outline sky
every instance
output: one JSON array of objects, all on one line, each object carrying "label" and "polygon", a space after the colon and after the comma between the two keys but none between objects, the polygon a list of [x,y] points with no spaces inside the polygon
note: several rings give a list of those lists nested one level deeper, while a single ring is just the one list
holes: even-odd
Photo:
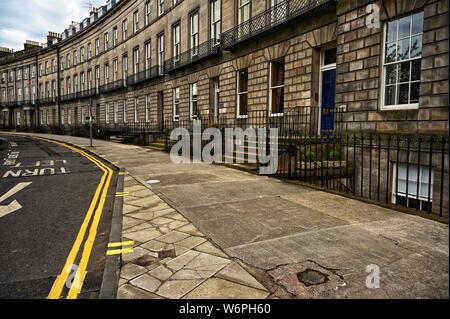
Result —
[{"label": "sky", "polygon": [[90,12],[89,5],[92,4],[95,8],[105,4],[107,0],[0,0],[0,47],[4,47],[11,48],[15,51],[23,50],[23,45],[26,40],[33,40],[42,43],[46,42],[46,37],[49,31],[61,33],[68,27],[72,20],[79,22],[88,17]]}]

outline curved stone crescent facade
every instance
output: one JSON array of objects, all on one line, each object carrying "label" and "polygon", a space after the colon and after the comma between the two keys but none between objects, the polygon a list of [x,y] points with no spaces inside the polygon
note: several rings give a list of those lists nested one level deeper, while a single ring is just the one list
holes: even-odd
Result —
[{"label": "curved stone crescent facade", "polygon": [[[448,129],[448,1],[440,0],[409,1],[405,0],[366,1],[332,0],[110,0],[105,6],[93,10],[90,16],[80,23],[74,23],[61,34],[50,32],[45,46],[28,40],[23,51],[15,52],[2,48],[0,54],[0,99],[2,107],[2,125],[9,128],[78,125],[85,124],[91,104],[94,121],[99,125],[140,122],[157,126],[166,121],[190,120],[198,116],[216,119],[221,117],[250,119],[255,113],[275,117],[303,107],[310,114],[319,109],[332,108],[342,111],[342,120],[339,124],[349,130],[385,133],[447,133]],[[311,120],[317,129],[338,124],[324,119],[323,115]]]}]

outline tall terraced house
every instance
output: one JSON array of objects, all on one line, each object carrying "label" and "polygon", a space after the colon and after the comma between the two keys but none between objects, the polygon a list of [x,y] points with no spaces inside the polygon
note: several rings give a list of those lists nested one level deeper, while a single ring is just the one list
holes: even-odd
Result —
[{"label": "tall terraced house", "polygon": [[[48,32],[46,44],[26,40],[23,51],[14,52],[6,47],[0,50],[0,95],[2,128],[87,136],[92,120],[95,136],[101,138],[120,138],[125,141],[169,147],[168,135],[173,127],[190,127],[198,120],[206,127],[262,127],[279,129],[279,159],[277,176],[302,182],[386,205],[448,219],[449,158],[448,154],[449,108],[448,68],[449,48],[448,0],[385,0],[379,1],[357,0],[110,0],[103,6],[95,9],[81,22],[73,22],[62,33]],[[252,165],[241,165],[252,171]]]}]

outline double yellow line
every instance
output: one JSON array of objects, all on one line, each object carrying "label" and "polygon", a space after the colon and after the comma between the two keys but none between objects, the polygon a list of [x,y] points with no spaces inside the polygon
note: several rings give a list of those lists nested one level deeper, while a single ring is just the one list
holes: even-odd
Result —
[{"label": "double yellow line", "polygon": [[[104,172],[98,185],[91,203],[65,264],[60,274],[56,279],[47,298],[50,299],[58,299],[63,298],[63,290],[66,285],[69,289],[66,299],[76,299],[81,290],[84,280],[88,263],[97,233],[98,226],[100,221],[109,186],[112,178],[113,172],[110,168],[89,154],[82,150],[64,143],[40,138],[45,141],[60,145],[76,152],[88,159],[101,169]],[[77,267],[74,268],[76,258],[86,235],[86,232],[90,223],[91,223],[86,241],[85,240],[80,262]],[[76,271],[72,281],[68,278],[72,270]],[[70,285],[65,284],[71,281]]]}]

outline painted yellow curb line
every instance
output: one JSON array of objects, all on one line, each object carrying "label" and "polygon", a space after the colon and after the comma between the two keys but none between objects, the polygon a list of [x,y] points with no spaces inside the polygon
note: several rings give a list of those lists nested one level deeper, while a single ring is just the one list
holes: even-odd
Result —
[{"label": "painted yellow curb line", "polygon": [[98,224],[102,211],[107,192],[112,176],[112,170],[101,162],[80,149],[76,148],[64,143],[43,138],[35,137],[35,138],[66,147],[78,153],[92,162],[102,170],[103,174],[90,205],[65,264],[61,273],[56,279],[47,298],[50,299],[60,299],[66,282],[74,264],[77,255],[79,251],[96,206],[100,196],[100,202],[95,211],[94,220],[89,231],[89,235],[84,247],[81,262],[76,271],[74,281],[78,285],[72,285],[69,291],[68,298],[76,298],[83,284],[87,265],[92,248],[93,243],[92,236],[95,240],[95,236]]},{"label": "painted yellow curb line", "polygon": [[123,241],[125,242],[110,243],[108,244],[108,248],[117,247],[127,246],[135,244],[134,243],[134,241]]}]

